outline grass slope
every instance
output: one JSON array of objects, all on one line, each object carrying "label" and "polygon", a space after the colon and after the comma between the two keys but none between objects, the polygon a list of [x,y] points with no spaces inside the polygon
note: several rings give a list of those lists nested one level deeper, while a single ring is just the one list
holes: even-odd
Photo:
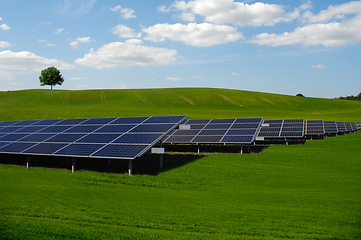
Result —
[{"label": "grass slope", "polygon": [[116,117],[139,116],[170,115],[187,115],[192,119],[210,118],[261,117],[268,119],[300,118],[312,120],[316,119],[342,121],[361,121],[361,102],[344,100],[308,98],[256,92],[221,89],[199,88],[178,88],[174,89],[102,90],[75,91],[53,90],[29,90],[6,92],[0,92],[0,120],[37,119],[72,118],[95,117]]},{"label": "grass slope", "polygon": [[[181,167],[160,173],[156,176],[136,175],[129,177],[124,174],[108,174],[86,171],[78,171],[74,174],[65,169],[25,168],[12,165],[0,165],[0,239],[227,239],[361,239],[361,169],[360,154],[361,132],[316,141],[309,141],[304,145],[272,146],[260,154],[245,155],[233,154],[210,154]],[[185,114],[192,118],[261,117],[266,119],[285,118],[298,118],[361,122],[361,103],[349,101],[303,98],[271,94],[219,89],[157,89],[150,90],[43,91],[39,90],[0,93],[0,120],[88,117],[105,117]]]}]

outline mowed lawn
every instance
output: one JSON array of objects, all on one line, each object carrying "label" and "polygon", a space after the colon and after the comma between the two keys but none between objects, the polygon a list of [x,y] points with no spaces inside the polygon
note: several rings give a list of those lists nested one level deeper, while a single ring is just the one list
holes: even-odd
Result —
[{"label": "mowed lawn", "polygon": [[[28,169],[18,165],[0,165],[0,238],[5,239],[291,239],[361,239],[361,132],[350,134],[318,140],[307,141],[305,145],[274,145],[259,154],[230,154],[222,153],[201,155],[193,162],[153,175],[133,175],[104,173],[81,170],[72,174],[69,169],[50,169],[35,167]],[[190,93],[194,89],[171,89],[166,91],[154,90],[162,100],[156,101],[153,93],[148,96],[141,90],[126,90],[122,91],[104,90],[108,103],[98,103],[94,100],[88,100],[89,106],[85,103],[84,96],[93,95],[93,91],[88,92],[54,91],[26,91],[16,92],[18,98],[30,98],[16,105],[16,96],[9,97],[10,93],[0,93],[0,114],[12,113],[14,117],[2,115],[0,120],[34,119],[72,117],[92,117],[131,116],[132,105],[135,116],[185,114],[192,118],[259,117],[266,119],[287,118],[297,118],[360,122],[361,103],[337,100],[300,98],[288,96],[218,89],[203,89]],[[50,95],[65,94],[80,94],[77,102],[63,106]],[[127,103],[121,98],[122,93],[128,97],[139,94],[154,105],[150,106],[142,101],[122,106],[115,103]],[[178,102],[177,94],[189,99],[194,104]],[[170,164],[173,155],[166,155],[165,163]],[[37,99],[48,95],[49,100],[42,102]],[[268,100],[256,104],[260,97]],[[174,99],[174,110],[170,105]]]}]

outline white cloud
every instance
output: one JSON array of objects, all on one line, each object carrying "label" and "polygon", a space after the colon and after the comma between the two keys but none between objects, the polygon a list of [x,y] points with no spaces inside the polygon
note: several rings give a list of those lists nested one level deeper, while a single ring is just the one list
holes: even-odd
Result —
[{"label": "white cloud", "polygon": [[240,76],[240,74],[238,73],[233,72],[232,74],[231,72],[231,75],[236,76]]},{"label": "white cloud", "polygon": [[93,41],[95,41],[90,38],[91,37],[78,37],[76,40],[70,43],[70,46],[76,49],[77,47],[78,49],[79,43],[89,43]]},{"label": "white cloud", "polygon": [[58,28],[55,32],[55,34],[59,34],[65,29],[63,28]]},{"label": "white cloud", "polygon": [[229,42],[233,42],[244,38],[242,34],[237,32],[237,28],[229,26],[223,25],[216,25],[209,23],[200,23],[202,24],[191,23],[184,25],[179,23],[171,25],[166,23],[164,24],[157,24],[153,26],[147,28],[143,28],[142,31],[148,34],[144,39],[149,40],[155,42],[159,42],[163,41],[167,39],[174,41],[181,41],[188,45],[200,47],[206,47],[214,45],[221,44]]},{"label": "white cloud", "polygon": [[5,79],[10,80],[15,79],[15,74],[14,72],[4,71],[0,69],[0,79]]},{"label": "white cloud", "polygon": [[140,39],[129,39],[124,42],[127,44],[143,44],[143,41]]},{"label": "white cloud", "polygon": [[[330,6],[325,10],[321,11],[317,14],[314,14],[308,10],[302,16],[303,22],[308,24],[304,26],[296,28],[293,32],[287,32],[280,34],[274,34],[264,33],[256,35],[248,42],[263,45],[275,46],[286,45],[293,45],[300,44],[306,46],[310,46],[323,45],[327,47],[336,47],[361,43],[361,1],[357,1],[338,5]],[[308,2],[306,6],[302,5],[302,9],[310,8],[310,3]],[[331,21],[328,24],[327,21]]]},{"label": "white cloud", "polygon": [[110,68],[114,68],[122,66],[136,66],[159,65],[166,65],[173,61],[175,61],[179,56],[176,50],[173,50],[165,48],[161,48],[151,47],[140,45],[128,44],[121,42],[113,42],[100,47],[96,52],[92,48],[89,53],[85,54],[84,58],[80,58],[74,61],[79,65],[95,67],[99,69]]},{"label": "white cloud", "polygon": [[0,69],[8,70],[29,71],[40,71],[47,67],[54,66],[62,70],[77,69],[74,65],[66,63],[60,60],[54,59],[49,59],[39,56],[27,51],[18,52],[14,52],[8,50],[0,52]]},{"label": "white cloud", "polygon": [[88,87],[85,85],[78,85],[74,87],[78,89],[84,89]]},{"label": "white cloud", "polygon": [[10,27],[6,24],[1,24],[0,27],[0,29],[5,30],[10,30]]},{"label": "white cloud", "polygon": [[318,65],[311,66],[311,68],[318,69],[324,69],[328,67],[321,64],[320,64]]},{"label": "white cloud", "polygon": [[[178,1],[173,4],[174,8],[185,12],[189,11],[204,17],[206,22],[210,22],[220,24],[230,23],[242,26],[247,25],[255,26],[270,25],[270,26],[280,22],[287,22],[293,20],[300,15],[285,12],[284,6],[280,5],[257,2],[253,4],[249,4],[240,2],[234,2],[234,0],[194,0],[192,1]],[[296,14],[299,10],[295,8]]]},{"label": "white cloud", "polygon": [[116,12],[120,12],[122,16],[123,19],[127,19],[134,18],[137,16],[135,15],[134,14],[134,10],[129,8],[123,8],[119,5],[117,6],[109,9],[112,11]]},{"label": "white cloud", "polygon": [[12,45],[8,42],[4,41],[0,41],[0,48],[6,48],[11,46]]},{"label": "white cloud", "polygon": [[55,45],[56,44],[47,43],[47,46],[50,47],[54,47]]},{"label": "white cloud", "polygon": [[160,12],[165,12],[165,13],[170,11],[170,8],[166,8],[166,6],[161,6],[156,9]]},{"label": "white cloud", "polygon": [[190,22],[195,22],[196,19],[194,14],[188,12],[184,12],[186,13],[183,13],[180,15],[179,16],[182,20]]},{"label": "white cloud", "polygon": [[39,39],[38,42],[45,42],[47,41],[43,39]]},{"label": "white cloud", "polygon": [[334,47],[343,46],[349,44],[355,44],[361,42],[361,21],[356,21],[360,23],[355,24],[341,23],[314,24],[302,27],[297,28],[292,32],[287,32],[278,35],[265,33],[259,34],[253,37],[253,39],[247,42],[263,45],[275,46],[286,45],[292,45],[301,44],[305,46],[310,46],[323,45],[327,47]]},{"label": "white cloud", "polygon": [[351,2],[342,4],[333,6],[334,5],[331,5],[325,10],[320,11],[318,14],[313,14],[312,12],[308,11],[303,14],[303,19],[309,23],[325,23],[331,20],[337,20],[346,18],[345,14],[346,15],[353,14],[361,15],[361,1],[353,1]]},{"label": "white cloud", "polygon": [[134,29],[132,29],[124,25],[118,25],[112,28],[112,33],[118,35],[119,38],[133,38],[137,36],[137,35],[138,34],[134,33]]},{"label": "white cloud", "polygon": [[168,77],[165,79],[173,81],[179,81],[183,80],[183,78],[175,77]]}]

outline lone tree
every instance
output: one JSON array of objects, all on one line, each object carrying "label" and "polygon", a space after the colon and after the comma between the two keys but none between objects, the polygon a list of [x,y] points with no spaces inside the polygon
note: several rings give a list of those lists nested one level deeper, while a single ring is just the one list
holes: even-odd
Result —
[{"label": "lone tree", "polygon": [[48,85],[50,85],[52,91],[52,87],[56,85],[61,85],[64,81],[64,80],[60,72],[57,68],[53,67],[49,67],[41,71],[41,75],[39,77],[39,81],[40,79],[41,86]]},{"label": "lone tree", "polygon": [[304,97],[304,95],[300,93],[299,93],[295,95],[299,97]]}]

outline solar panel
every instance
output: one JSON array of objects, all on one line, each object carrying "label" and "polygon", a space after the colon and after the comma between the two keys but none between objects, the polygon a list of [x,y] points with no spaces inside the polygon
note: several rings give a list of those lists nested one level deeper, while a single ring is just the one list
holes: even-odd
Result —
[{"label": "solar panel", "polygon": [[280,134],[283,123],[284,120],[264,120],[260,130],[258,134],[258,137],[272,138],[276,138],[280,137]]},{"label": "solar panel", "polygon": [[323,135],[325,133],[323,121],[321,120],[307,120],[305,126],[305,135]]},{"label": "solar panel", "polygon": [[285,119],[283,122],[283,124],[281,130],[280,137],[289,138],[295,138],[303,137],[304,135],[304,120],[302,119]]},{"label": "solar panel", "polygon": [[253,141],[262,121],[262,118],[247,118],[243,119],[218,119],[196,120],[189,120],[183,123],[184,124],[190,125],[190,130],[183,129],[181,130],[176,130],[168,135],[164,140],[164,142],[169,143],[195,143],[199,144],[206,143],[237,143],[241,144],[254,142]]},{"label": "solar panel", "polygon": [[343,132],[341,133],[346,132],[346,127],[344,122],[336,122],[337,127],[338,131],[339,132]]},{"label": "solar panel", "polygon": [[324,125],[325,133],[327,134],[336,133],[338,132],[336,122],[334,121],[324,121]]},{"label": "solar panel", "polygon": [[346,131],[349,132],[353,131],[351,123],[347,122],[345,122]]},{"label": "solar panel", "polygon": [[167,134],[187,118],[184,116],[163,116],[161,117],[110,118],[78,119],[48,120],[35,120],[0,122],[0,153],[14,153],[42,155],[52,155],[111,158],[132,159],[140,156],[151,148],[154,144],[158,142]]}]

